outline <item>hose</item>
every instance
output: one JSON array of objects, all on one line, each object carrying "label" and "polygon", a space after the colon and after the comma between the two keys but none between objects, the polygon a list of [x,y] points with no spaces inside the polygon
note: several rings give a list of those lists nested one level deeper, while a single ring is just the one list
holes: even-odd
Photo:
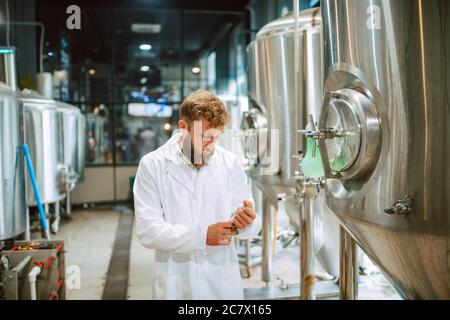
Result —
[{"label": "hose", "polygon": [[38,208],[39,213],[41,222],[42,228],[45,233],[47,240],[50,240],[50,234],[49,229],[47,223],[46,217],[39,194],[36,178],[30,156],[29,151],[27,144],[24,144],[23,147],[24,154],[26,159],[27,166],[29,174],[32,184],[34,194]]}]

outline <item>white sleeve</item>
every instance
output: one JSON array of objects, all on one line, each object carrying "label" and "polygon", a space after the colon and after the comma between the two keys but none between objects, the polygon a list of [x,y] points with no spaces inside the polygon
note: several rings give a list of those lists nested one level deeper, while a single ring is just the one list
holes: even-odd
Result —
[{"label": "white sleeve", "polygon": [[173,224],[166,222],[161,202],[160,194],[151,171],[142,159],[138,168],[133,187],[137,236],[144,247],[164,251],[171,251],[177,253],[191,253],[195,251],[202,251],[206,249],[207,226],[188,226]]},{"label": "white sleeve", "polygon": [[[247,177],[242,167],[236,158],[233,163],[232,170],[233,192],[232,204],[232,208],[242,207],[244,200],[248,200],[252,202],[253,209],[255,207],[255,203],[253,199],[251,190],[250,186],[247,181]],[[235,237],[242,240],[249,239],[257,236],[261,229],[261,218],[259,213],[257,211],[257,215],[254,221],[250,225],[243,229],[239,229],[239,234]]]}]

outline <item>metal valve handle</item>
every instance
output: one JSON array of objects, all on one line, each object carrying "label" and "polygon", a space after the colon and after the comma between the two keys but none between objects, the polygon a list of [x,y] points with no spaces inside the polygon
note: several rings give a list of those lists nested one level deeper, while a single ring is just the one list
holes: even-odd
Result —
[{"label": "metal valve handle", "polygon": [[313,140],[313,144],[312,157],[315,157],[316,149],[318,144],[321,152],[322,160],[325,176],[327,178],[335,178],[337,173],[332,173],[328,159],[328,155],[326,150],[325,139],[333,139],[342,136],[342,133],[338,132],[335,128],[329,128],[319,129],[316,123],[312,114],[309,114],[308,119],[309,125],[312,130],[298,130],[298,132],[306,137],[311,137]]}]

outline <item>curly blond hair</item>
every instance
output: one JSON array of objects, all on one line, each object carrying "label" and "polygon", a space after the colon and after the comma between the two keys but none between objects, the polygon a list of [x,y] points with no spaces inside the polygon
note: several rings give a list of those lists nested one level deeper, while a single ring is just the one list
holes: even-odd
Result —
[{"label": "curly blond hair", "polygon": [[180,118],[186,121],[190,124],[193,121],[198,120],[202,117],[206,119],[210,123],[210,127],[216,128],[226,125],[230,119],[224,104],[217,96],[205,90],[199,90],[194,92],[184,100],[180,107]]}]

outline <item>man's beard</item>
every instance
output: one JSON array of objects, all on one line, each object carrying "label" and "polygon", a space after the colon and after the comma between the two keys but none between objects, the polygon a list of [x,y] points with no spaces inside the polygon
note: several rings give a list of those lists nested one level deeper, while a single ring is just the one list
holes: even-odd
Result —
[{"label": "man's beard", "polygon": [[[194,147],[193,143],[189,140],[191,139],[186,138],[183,142],[183,153],[185,157],[189,159],[191,163],[194,167],[199,168],[206,166],[209,162],[214,153],[215,149],[215,145],[211,144],[204,149],[202,153],[198,152]],[[189,150],[191,151],[189,157],[187,154],[188,149]]]}]

